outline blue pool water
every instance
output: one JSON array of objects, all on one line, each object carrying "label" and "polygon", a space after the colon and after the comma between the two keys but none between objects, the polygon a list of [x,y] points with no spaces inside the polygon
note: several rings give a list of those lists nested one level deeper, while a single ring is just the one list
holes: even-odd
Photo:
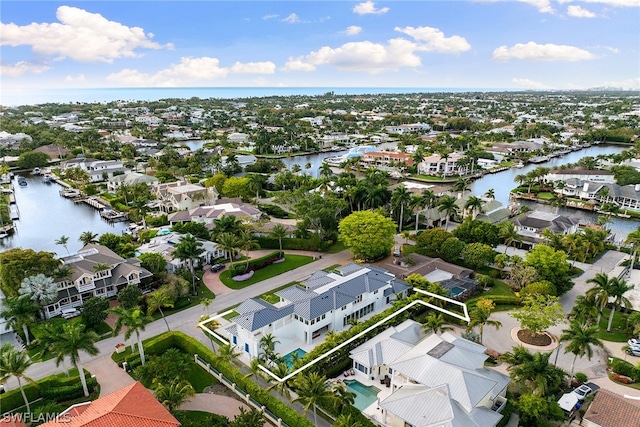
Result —
[{"label": "blue pool water", "polygon": [[377,388],[372,386],[367,386],[363,384],[356,380],[343,380],[348,389],[356,395],[354,406],[361,411],[363,411],[377,400],[377,394],[381,391]]},{"label": "blue pool water", "polygon": [[306,353],[307,352],[300,348],[298,348],[285,355],[283,358],[285,364],[290,368],[292,368],[294,364],[294,357],[295,359],[296,360],[300,360]]},{"label": "blue pool water", "polygon": [[464,288],[458,287],[453,287],[453,288],[449,290],[449,295],[450,297],[454,297],[464,292],[465,290]]}]

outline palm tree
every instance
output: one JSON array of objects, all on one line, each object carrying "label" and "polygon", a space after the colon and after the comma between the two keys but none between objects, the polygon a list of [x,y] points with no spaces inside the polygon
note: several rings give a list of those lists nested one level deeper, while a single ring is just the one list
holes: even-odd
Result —
[{"label": "palm tree", "polygon": [[565,348],[565,353],[570,352],[574,354],[574,358],[571,365],[571,369],[569,377],[570,382],[573,376],[576,360],[578,356],[582,357],[587,356],[588,360],[591,360],[593,353],[593,346],[603,347],[603,343],[596,336],[599,330],[598,324],[586,327],[579,321],[574,320],[570,324],[568,329],[563,330],[558,342],[568,342]]},{"label": "palm tree", "polygon": [[[146,324],[154,320],[149,316],[144,314],[139,307],[135,307],[129,310],[127,310],[121,307],[115,307],[109,310],[118,316],[118,318],[114,326],[114,335],[118,335],[123,325],[127,328],[124,336],[126,341],[131,338],[135,332],[137,340],[138,348],[142,365],[145,365],[145,357],[144,350],[140,334],[140,332],[145,330]],[[133,354],[133,342],[131,345]]]},{"label": "palm tree", "polygon": [[327,178],[330,178],[333,174],[333,172],[330,165],[324,162],[321,165],[319,172],[320,176]]},{"label": "palm tree", "polygon": [[310,373],[300,374],[295,378],[294,383],[298,397],[293,400],[293,402],[299,401],[303,404],[305,415],[308,413],[309,409],[313,408],[314,418],[314,425],[318,425],[317,421],[316,404],[329,401],[334,396],[327,385],[326,378],[314,372]]},{"label": "palm tree", "polygon": [[232,363],[235,358],[241,354],[236,348],[236,346],[227,343],[219,346],[218,351],[216,358],[223,361],[227,363]]},{"label": "palm tree", "polygon": [[33,380],[28,377],[23,373],[30,367],[32,363],[26,352],[18,350],[11,343],[4,343],[0,348],[0,383],[2,383],[11,376],[15,376],[17,380],[22,396],[26,406],[27,413],[31,413],[29,402],[23,388],[21,380],[23,379],[31,383],[35,384]]},{"label": "palm tree", "polygon": [[209,313],[209,307],[213,302],[214,301],[210,298],[205,297],[200,300],[200,303],[203,305],[204,309],[207,313],[207,316]]},{"label": "palm tree", "polygon": [[256,196],[256,201],[258,201],[260,196],[260,192],[262,189],[264,183],[264,179],[262,175],[256,174],[249,174],[245,177],[248,179],[248,188],[253,192],[255,192]]},{"label": "palm tree", "polygon": [[[267,388],[267,391],[274,389],[283,396],[290,400],[290,392],[286,381],[278,381],[273,384]],[[289,372],[289,367],[284,363],[278,363],[272,371],[275,375],[281,378],[285,377]],[[273,378],[267,377],[268,382]]]},{"label": "palm tree", "polygon": [[445,195],[438,200],[437,205],[439,212],[445,212],[446,217],[446,221],[445,230],[448,229],[449,222],[451,216],[457,214],[458,210],[458,206],[456,204],[456,199],[449,195]]},{"label": "palm tree", "polygon": [[248,270],[249,262],[249,252],[253,249],[258,249],[259,245],[253,234],[250,230],[243,230],[240,235],[240,247],[246,251],[246,270]]},{"label": "palm tree", "polygon": [[167,327],[168,331],[170,331],[170,327],[163,312],[162,308],[174,308],[174,299],[172,295],[166,290],[168,289],[161,288],[149,294],[147,298],[147,315],[152,316],[155,311],[159,311]]},{"label": "palm tree", "polygon": [[471,209],[472,219],[475,219],[476,214],[476,210],[479,213],[483,213],[483,200],[478,197],[474,196],[470,196],[468,200],[465,202],[464,207],[466,209]]},{"label": "palm tree", "polygon": [[68,356],[73,366],[77,368],[81,381],[83,387],[84,395],[88,397],[89,393],[84,372],[79,353],[83,351],[92,356],[98,355],[99,351],[95,344],[99,337],[94,331],[85,331],[85,325],[78,323],[66,323],[62,325],[58,339],[55,341],[59,346],[58,350],[62,354]]},{"label": "palm tree", "polygon": [[262,377],[262,371],[260,367],[261,366],[260,361],[258,358],[252,358],[248,367],[249,374],[244,375],[244,378],[249,378],[253,376],[257,379]]},{"label": "palm tree", "polygon": [[349,390],[344,383],[335,383],[332,389],[332,392],[334,396],[333,402],[333,406],[337,413],[339,413],[350,406],[354,405],[356,394],[350,391]]},{"label": "palm tree", "polygon": [[398,207],[400,208],[398,224],[398,232],[402,231],[402,227],[404,220],[404,209],[405,205],[408,205],[411,200],[411,194],[404,185],[399,185],[394,191],[393,189],[391,200],[393,206],[397,209]]},{"label": "palm tree", "polygon": [[84,245],[92,244],[94,243],[98,243],[98,235],[97,233],[93,233],[90,231],[86,231],[82,233],[81,234],[78,240]]},{"label": "palm tree", "polygon": [[514,349],[514,353],[508,352],[502,355],[501,359],[512,364],[507,368],[516,384],[527,387],[532,390],[532,393],[539,396],[545,396],[548,392],[557,390],[562,383],[565,374],[563,370],[555,367],[548,362],[552,352],[540,353],[542,352],[531,353],[523,347],[519,346]]},{"label": "palm tree", "polygon": [[353,419],[351,414],[349,413],[343,413],[338,416],[333,424],[333,427],[363,427],[361,422],[360,424],[360,422]]},{"label": "palm tree", "polygon": [[520,236],[517,231],[514,224],[510,222],[506,222],[499,225],[498,236],[503,242],[505,246],[505,254],[506,254],[508,247],[522,241]]},{"label": "palm tree", "polygon": [[631,269],[633,270],[637,253],[638,248],[640,245],[640,226],[637,229],[627,235],[625,242],[625,244],[631,244],[633,249],[631,260]]},{"label": "palm tree", "polygon": [[437,314],[431,311],[427,317],[423,325],[423,331],[426,333],[431,333],[440,334],[446,331],[453,330],[453,327],[447,325],[446,321],[441,313]]},{"label": "palm tree", "polygon": [[[28,295],[32,301],[33,301],[41,308],[48,304],[52,303],[58,298],[58,287],[56,283],[54,283],[53,279],[42,274],[36,274],[35,276],[31,276],[26,278],[21,282],[19,290],[19,295]],[[45,314],[42,310],[41,315],[44,320]]]},{"label": "palm tree", "polygon": [[484,196],[490,199],[495,199],[495,190],[492,188],[491,188],[485,192]]},{"label": "palm tree", "polygon": [[596,320],[596,324],[599,324],[603,309],[607,306],[609,300],[609,296],[611,285],[609,277],[603,273],[598,273],[592,278],[587,280],[587,283],[592,283],[596,285],[586,292],[587,297],[591,298],[596,302],[598,309],[598,315]]},{"label": "palm tree", "polygon": [[613,298],[612,305],[607,327],[607,332],[610,332],[615,311],[622,306],[626,308],[630,308],[631,304],[630,300],[624,296],[624,294],[635,287],[632,285],[628,285],[626,281],[614,277],[611,282],[611,286],[609,296]]},{"label": "palm tree", "polygon": [[452,190],[456,192],[461,192],[462,194],[462,198],[464,198],[464,194],[466,190],[469,190],[469,183],[470,185],[469,179],[465,178],[459,178],[453,185]]},{"label": "palm tree", "polygon": [[195,274],[194,267],[195,259],[199,258],[205,251],[203,244],[190,234],[187,234],[182,237],[179,243],[175,245],[173,255],[181,261],[188,261],[190,271],[192,280],[192,291],[193,295],[196,295],[195,280]]},{"label": "palm tree", "polygon": [[8,298],[3,301],[3,307],[0,313],[0,317],[6,319],[8,325],[14,329],[22,328],[26,341],[27,347],[31,344],[28,325],[36,321],[36,314],[38,313],[39,309],[38,305],[31,299],[29,295],[23,295],[15,298]]},{"label": "palm tree", "polygon": [[177,381],[177,380],[167,385],[162,384],[158,384],[155,389],[154,392],[156,398],[169,412],[173,412],[183,404],[188,401],[190,397],[195,396],[195,391],[191,385],[185,381]]},{"label": "palm tree", "polygon": [[221,250],[228,254],[231,262],[232,267],[238,249],[241,243],[239,238],[235,234],[229,233],[224,233],[220,235],[219,234],[216,241]]},{"label": "palm tree", "polygon": [[469,312],[470,321],[467,328],[467,331],[470,331],[478,325],[479,330],[480,340],[480,344],[482,344],[483,334],[483,330],[485,325],[489,325],[493,326],[497,330],[502,326],[501,322],[496,320],[490,319],[491,309],[487,307],[478,306]]},{"label": "palm tree", "polygon": [[55,244],[63,246],[66,250],[68,255],[69,253],[68,246],[69,237],[64,235],[59,238],[60,239],[55,240]]},{"label": "palm tree", "polygon": [[282,252],[282,239],[288,237],[289,233],[286,228],[281,224],[277,223],[269,232],[270,237],[277,239],[278,239],[280,252]]},{"label": "palm tree", "polygon": [[592,295],[578,295],[570,314],[570,318],[583,324],[584,326],[588,326],[592,324],[594,319],[599,315],[599,309],[595,297]]}]

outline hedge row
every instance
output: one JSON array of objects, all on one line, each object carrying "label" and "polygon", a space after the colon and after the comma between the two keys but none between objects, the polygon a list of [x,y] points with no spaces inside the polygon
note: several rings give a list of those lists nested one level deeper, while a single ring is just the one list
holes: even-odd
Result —
[{"label": "hedge row", "polygon": [[[288,238],[282,239],[282,246],[283,250],[303,250],[323,252],[327,250],[329,246],[328,242],[323,241],[315,235],[312,235],[309,239],[295,238]],[[256,239],[262,249],[279,249],[280,245],[279,240],[271,237],[259,236]]]},{"label": "hedge row", "polygon": [[[160,354],[169,348],[175,347],[190,355],[197,354],[241,389],[252,396],[251,397],[266,407],[276,416],[280,418],[291,427],[311,427],[312,423],[308,422],[302,415],[279,400],[248,378],[245,378],[243,373],[229,363],[216,359],[214,354],[207,347],[196,340],[180,332],[170,331],[144,342],[145,354]],[[141,362],[137,353],[124,358],[132,366],[136,366]]]},{"label": "hedge row", "polygon": [[[59,402],[67,401],[79,398],[83,396],[83,391],[79,376],[62,377],[59,373],[45,378],[39,381],[35,384],[29,383],[23,386],[27,399],[32,402],[41,398],[52,400]],[[24,406],[24,400],[19,388],[17,388],[0,395],[0,407],[3,414]],[[98,386],[96,378],[91,378],[89,373],[85,371],[87,378],[87,383],[90,393]]]},{"label": "hedge row", "polygon": [[258,270],[268,266],[272,264],[276,261],[280,259],[285,255],[280,251],[276,251],[272,253],[259,258],[253,259],[246,263],[241,263],[235,264],[229,268],[230,273],[231,277],[243,274],[249,271],[254,270]]},{"label": "hedge row", "polygon": [[614,359],[610,364],[611,368],[615,373],[632,378],[634,381],[639,382],[640,380],[640,369],[636,367],[632,364],[626,361],[619,359]]}]

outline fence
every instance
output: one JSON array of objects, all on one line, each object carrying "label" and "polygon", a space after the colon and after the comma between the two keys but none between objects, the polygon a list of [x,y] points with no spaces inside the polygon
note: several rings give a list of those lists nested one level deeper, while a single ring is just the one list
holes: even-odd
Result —
[{"label": "fence", "polygon": [[246,393],[208,363],[197,354],[195,354],[194,357],[196,363],[216,378],[223,384],[238,395],[244,401],[249,405],[262,412],[269,421],[279,427],[288,427],[288,425],[282,421],[282,419],[276,416],[264,406],[250,396],[250,394]]}]

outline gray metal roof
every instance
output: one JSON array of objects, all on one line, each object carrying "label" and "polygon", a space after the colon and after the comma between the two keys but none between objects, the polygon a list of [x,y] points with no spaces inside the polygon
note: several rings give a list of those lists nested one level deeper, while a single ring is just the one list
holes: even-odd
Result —
[{"label": "gray metal roof", "polygon": [[447,425],[453,420],[454,415],[451,401],[446,384],[435,388],[430,388],[417,384],[405,384],[387,398],[380,402],[380,407],[392,413],[414,427],[427,427],[435,425]]},{"label": "gray metal roof", "polygon": [[293,306],[289,306],[278,308],[272,306],[271,308],[265,308],[261,310],[238,316],[236,316],[230,320],[243,328],[252,332],[261,328],[293,313]]},{"label": "gray metal roof", "polygon": [[469,413],[469,417],[479,426],[485,427],[492,427],[498,424],[498,422],[504,417],[500,413],[493,411],[488,408],[482,407],[477,407]]},{"label": "gray metal roof", "polygon": [[237,307],[233,310],[241,315],[245,314],[266,308],[271,307],[271,305],[265,301],[259,298],[250,298],[243,302]]},{"label": "gray metal roof", "polygon": [[275,293],[279,297],[286,301],[293,302],[298,302],[310,299],[317,295],[316,293],[308,290],[296,285],[286,288]]},{"label": "gray metal roof", "polygon": [[361,265],[354,263],[350,263],[343,266],[337,267],[336,269],[341,275],[346,276],[360,270],[365,267]]}]

